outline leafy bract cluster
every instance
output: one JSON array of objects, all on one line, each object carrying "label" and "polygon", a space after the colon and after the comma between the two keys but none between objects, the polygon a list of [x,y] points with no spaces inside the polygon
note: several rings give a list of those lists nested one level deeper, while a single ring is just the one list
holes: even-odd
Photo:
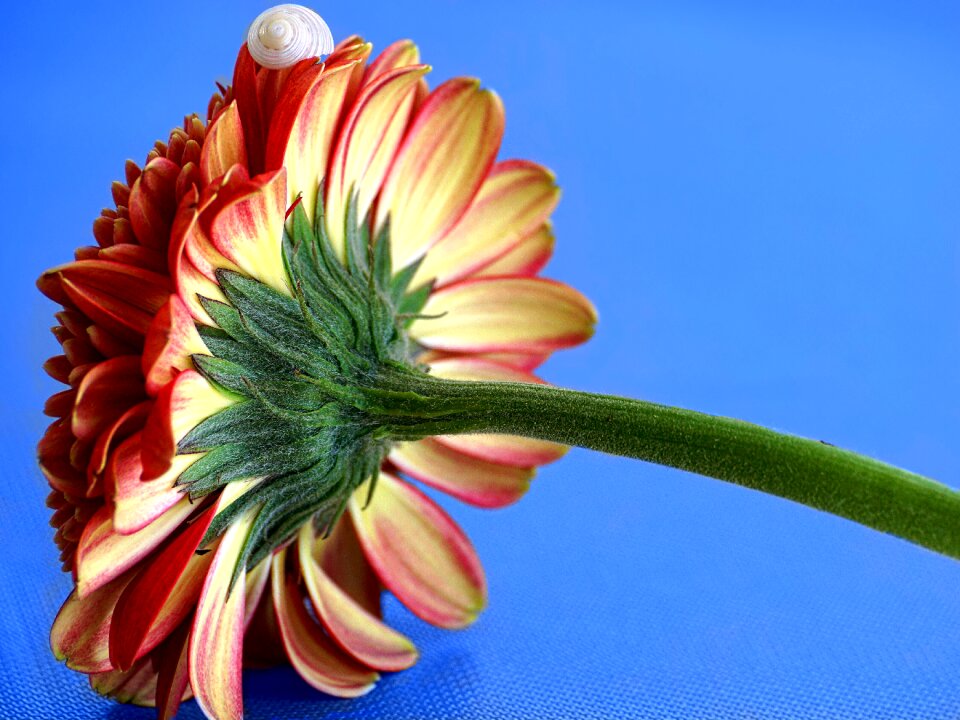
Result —
[{"label": "leafy bract cluster", "polygon": [[260,482],[216,516],[205,539],[210,542],[243,513],[258,508],[238,569],[255,565],[311,518],[322,532],[328,530],[341,515],[353,491],[370,478],[370,493],[390,443],[389,431],[370,409],[370,393],[384,367],[413,369],[413,350],[403,325],[423,307],[430,290],[429,285],[408,293],[416,265],[392,275],[388,224],[371,240],[368,222],[357,223],[355,210],[347,212],[345,258],[338,257],[327,235],[321,206],[314,226],[297,203],[284,232],[283,251],[292,297],[243,274],[221,269],[216,276],[228,302],[202,299],[203,305],[218,327],[202,327],[199,332],[212,355],[192,356],[199,373],[238,401],[200,423],[179,442],[178,453],[206,453],[180,475],[178,482],[193,496],[206,495],[232,481],[256,479]]}]

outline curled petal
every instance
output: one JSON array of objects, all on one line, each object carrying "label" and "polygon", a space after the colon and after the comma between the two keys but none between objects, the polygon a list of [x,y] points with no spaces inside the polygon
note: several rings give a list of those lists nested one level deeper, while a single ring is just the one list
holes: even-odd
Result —
[{"label": "curled petal", "polygon": [[376,216],[376,226],[380,229],[389,218],[393,267],[399,270],[415,260],[452,228],[469,206],[494,160],[500,144],[504,123],[502,104],[494,92],[479,89],[479,81],[467,78],[458,78],[442,84],[428,97],[409,130],[385,181]]},{"label": "curled petal", "polygon": [[481,565],[471,544],[462,531],[442,509],[418,490],[386,473],[381,473],[369,506],[364,510],[362,504],[368,493],[367,485],[361,486],[353,495],[348,506],[364,551],[383,582],[411,611],[431,624],[447,628],[460,628],[472,623],[486,603],[486,583]]},{"label": "curled petal", "polygon": [[132,406],[145,399],[143,392],[143,379],[139,356],[129,355],[110,359],[98,364],[85,375],[78,389],[71,419],[71,428],[76,437],[86,440],[94,440]]},{"label": "curled petal", "polygon": [[431,295],[422,311],[425,317],[414,321],[410,328],[410,334],[426,347],[451,351],[488,352],[533,352],[550,351],[582,343],[592,335],[597,314],[590,302],[575,290],[563,284],[538,278],[481,278],[461,282],[439,290]]},{"label": "curled petal", "polygon": [[152,160],[147,164],[131,189],[129,210],[131,223],[135,234],[140,243],[148,247],[160,249],[165,248],[169,240],[170,222],[176,208],[176,184],[181,168],[170,160],[160,157]]},{"label": "curled petal", "polygon": [[91,673],[105,672],[114,669],[109,657],[109,638],[112,615],[120,596],[133,577],[133,572],[117,578],[82,597],[77,590],[73,591],[61,608],[51,630],[50,642],[53,653],[58,660],[66,660],[67,666],[80,672]]},{"label": "curled petal", "polygon": [[501,258],[544,223],[557,204],[560,194],[552,173],[540,166],[526,161],[514,160],[499,163],[493,167],[472,204],[454,228],[435,245],[423,260],[413,281],[414,287],[433,278],[440,287],[470,275]]},{"label": "curled petal", "polygon": [[247,166],[246,148],[237,102],[233,101],[221,112],[207,130],[201,154],[200,169],[204,184],[209,184],[215,179],[225,174],[229,168],[236,164]]},{"label": "curled petal", "polygon": [[491,508],[502,507],[516,501],[527,491],[534,473],[533,467],[514,467],[485,461],[457,451],[452,448],[429,438],[420,441],[396,444],[388,457],[401,471],[465,502],[481,507]]},{"label": "curled petal", "polygon": [[177,443],[198,423],[234,403],[233,399],[218,390],[198,373],[192,370],[185,370],[178,375],[173,382],[165,386],[157,398],[143,432],[142,454],[144,479],[151,480],[159,477],[168,471],[177,453]]},{"label": "curled petal", "polygon": [[418,653],[409,639],[386,625],[356,602],[327,575],[314,551],[322,555],[324,540],[317,538],[311,523],[306,523],[298,535],[298,553],[301,571],[315,611],[324,626],[340,647],[357,660],[374,669],[384,671],[396,671],[408,668],[416,662]]},{"label": "curled petal", "polygon": [[105,505],[91,518],[85,528],[77,550],[77,591],[80,597],[84,597],[116,578],[147,556],[169,536],[194,510],[187,497],[183,497],[176,504],[147,526],[135,533],[125,535],[118,532],[113,525],[112,507]]},{"label": "curled petal", "polygon": [[156,315],[147,334],[142,359],[142,368],[146,381],[147,393],[155,397],[162,387],[173,380],[179,372],[193,367],[191,355],[210,353],[200,336],[188,308],[177,295],[171,295],[166,303]]},{"label": "curled petal", "polygon": [[313,687],[338,697],[357,697],[370,691],[379,677],[376,673],[364,667],[344,654],[325,636],[321,628],[310,616],[304,604],[304,598],[294,575],[287,573],[285,568],[286,550],[282,550],[273,557],[272,578],[273,601],[282,638],[289,658],[297,672]]}]

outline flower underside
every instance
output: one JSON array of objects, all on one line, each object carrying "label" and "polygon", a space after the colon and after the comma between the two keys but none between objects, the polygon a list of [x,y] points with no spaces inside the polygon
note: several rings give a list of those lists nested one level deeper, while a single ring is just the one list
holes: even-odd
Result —
[{"label": "flower underside", "polygon": [[200,327],[200,334],[211,355],[193,355],[194,365],[206,378],[238,401],[195,426],[178,444],[178,454],[206,453],[181,474],[177,483],[193,497],[209,494],[232,481],[258,479],[259,483],[216,516],[204,540],[210,543],[238,517],[254,507],[257,514],[236,568],[253,567],[312,518],[318,531],[327,534],[342,514],[352,493],[369,478],[372,496],[379,468],[390,450],[390,429],[377,417],[377,379],[384,368],[414,369],[414,348],[403,327],[424,307],[431,285],[407,291],[418,265],[392,274],[388,223],[371,239],[369,221],[357,222],[355,204],[351,202],[346,218],[344,259],[338,258],[325,229],[321,190],[313,226],[300,203],[295,204],[284,232],[283,257],[293,297],[241,273],[222,269],[216,275],[228,303],[202,298],[203,307],[219,327]]}]

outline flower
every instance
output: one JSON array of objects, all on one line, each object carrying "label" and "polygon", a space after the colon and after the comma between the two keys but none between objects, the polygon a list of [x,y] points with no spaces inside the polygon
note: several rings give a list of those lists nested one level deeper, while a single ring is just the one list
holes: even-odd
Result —
[{"label": "flower", "polygon": [[408,668],[418,659],[412,643],[381,620],[380,595],[385,588],[426,622],[452,629],[472,623],[487,599],[483,570],[468,539],[449,516],[411,481],[419,481],[473,505],[494,508],[514,502],[526,491],[536,467],[557,459],[565,448],[548,442],[503,435],[424,436],[371,426],[367,413],[381,390],[352,386],[374,375],[369,358],[447,378],[540,382],[531,372],[555,350],[586,341],[596,320],[592,306],[575,290],[537,276],[551,254],[553,239],[548,219],[560,196],[551,173],[521,159],[496,162],[504,121],[500,100],[473,79],[457,78],[428,91],[416,46],[398,41],[369,63],[370,44],[351,36],[321,64],[314,57],[277,71],[258,66],[244,45],[237,60],[232,87],[222,87],[210,102],[206,124],[194,115],[149,153],[143,169],[128,161],[125,182],[113,184],[116,209],[104,210],[92,228],[98,246],[79,248],[74,261],[45,272],[37,285],[62,307],[54,332],[64,351],[44,364],[48,374],[70,387],[50,397],[45,412],[56,418],[38,445],[63,566],[77,583],[54,623],[50,639],[55,656],[89,677],[93,689],[122,701],[157,707],[160,718],[173,716],[182,700],[193,695],[210,718],[241,716],[241,666],[274,662],[284,655],[308,684],[330,694],[350,698],[370,691],[381,673]]}]

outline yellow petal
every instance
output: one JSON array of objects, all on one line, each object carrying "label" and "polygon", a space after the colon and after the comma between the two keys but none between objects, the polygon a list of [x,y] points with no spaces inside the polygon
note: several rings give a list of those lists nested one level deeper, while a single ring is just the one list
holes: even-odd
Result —
[{"label": "yellow petal", "polygon": [[549,260],[554,248],[554,237],[550,223],[545,223],[531,234],[525,237],[505,254],[489,265],[476,271],[471,277],[500,276],[510,275],[521,276],[533,276],[540,272]]},{"label": "yellow petal", "polygon": [[246,167],[247,161],[244,137],[236,100],[234,100],[225,108],[207,130],[201,153],[200,170],[205,185],[226,173],[229,168],[236,164]]},{"label": "yellow petal", "polygon": [[453,351],[486,352],[527,352],[550,351],[582,343],[592,335],[596,313],[591,303],[577,291],[563,284],[539,278],[481,278],[463,281],[438,290],[431,295],[422,311],[426,317],[413,321],[409,333],[425,347]]}]

